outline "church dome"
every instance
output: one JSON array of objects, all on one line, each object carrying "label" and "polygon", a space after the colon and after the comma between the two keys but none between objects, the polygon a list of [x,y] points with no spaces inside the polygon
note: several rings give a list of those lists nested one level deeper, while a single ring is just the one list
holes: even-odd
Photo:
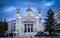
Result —
[{"label": "church dome", "polygon": [[33,16],[33,11],[30,7],[30,5],[26,11],[26,16]]},{"label": "church dome", "polygon": [[27,12],[28,11],[33,11],[31,10],[33,9],[29,8],[25,11]]}]

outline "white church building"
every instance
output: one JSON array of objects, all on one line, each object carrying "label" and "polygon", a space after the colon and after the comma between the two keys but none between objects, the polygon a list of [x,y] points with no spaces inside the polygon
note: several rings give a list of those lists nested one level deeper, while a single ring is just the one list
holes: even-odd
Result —
[{"label": "white church building", "polygon": [[37,11],[38,13],[38,15],[36,16],[34,16],[34,12],[33,11],[30,7],[30,5],[26,11],[25,16],[21,16],[20,13],[20,8],[17,8],[16,10],[17,12],[16,17],[16,21],[15,32],[19,35],[25,35],[25,34],[29,35],[33,35],[40,31],[40,32],[44,32],[44,26],[41,21],[41,15],[42,17],[41,12],[40,6]]}]

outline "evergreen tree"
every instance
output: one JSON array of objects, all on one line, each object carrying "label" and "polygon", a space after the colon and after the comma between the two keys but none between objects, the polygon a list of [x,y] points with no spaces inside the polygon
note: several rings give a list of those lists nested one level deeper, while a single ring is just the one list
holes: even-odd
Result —
[{"label": "evergreen tree", "polygon": [[3,21],[0,21],[0,36],[6,35],[4,34],[6,33],[8,29],[8,25],[5,19],[3,23]]},{"label": "evergreen tree", "polygon": [[3,25],[4,23],[4,26],[5,30],[4,28],[5,32],[8,30],[8,24],[5,19],[4,21]]},{"label": "evergreen tree", "polygon": [[48,31],[50,36],[52,33],[53,31],[54,33],[54,13],[50,8],[47,13],[47,18],[44,20],[46,20],[45,25],[46,23],[46,31]]}]

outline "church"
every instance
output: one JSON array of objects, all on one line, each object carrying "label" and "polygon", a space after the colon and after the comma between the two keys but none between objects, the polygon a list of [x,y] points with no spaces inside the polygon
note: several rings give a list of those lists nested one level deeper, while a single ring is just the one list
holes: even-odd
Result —
[{"label": "church", "polygon": [[29,6],[26,11],[25,14],[25,16],[21,16],[20,12],[20,8],[17,8],[16,11],[17,11],[16,16],[16,22],[15,29],[17,34],[20,35],[25,35],[25,34],[29,35],[33,35],[37,33],[38,32],[44,32],[44,26],[41,21],[41,15],[42,17],[41,12],[41,8],[39,7],[37,11],[38,12],[37,16],[34,16],[34,13],[30,6]]}]

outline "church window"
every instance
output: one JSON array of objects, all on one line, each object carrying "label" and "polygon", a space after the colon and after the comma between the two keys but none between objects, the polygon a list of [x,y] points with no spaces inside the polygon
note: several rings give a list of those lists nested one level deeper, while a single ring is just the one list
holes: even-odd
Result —
[{"label": "church window", "polygon": [[26,24],[24,24],[25,28],[25,32],[24,30],[25,33],[27,31]]},{"label": "church window", "polygon": [[30,25],[28,23],[28,32],[30,32]]},{"label": "church window", "polygon": [[31,32],[33,32],[33,24],[31,24]]}]

